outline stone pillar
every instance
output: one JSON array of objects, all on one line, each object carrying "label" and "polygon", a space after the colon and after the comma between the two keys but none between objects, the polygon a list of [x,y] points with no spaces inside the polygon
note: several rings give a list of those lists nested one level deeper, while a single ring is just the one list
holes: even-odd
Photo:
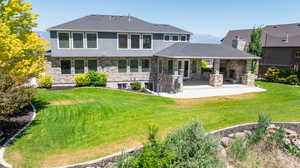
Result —
[{"label": "stone pillar", "polygon": [[174,59],[173,62],[173,73],[174,75],[178,75],[178,64],[176,59]]},{"label": "stone pillar", "polygon": [[224,75],[220,74],[220,59],[215,59],[213,63],[213,72],[214,73],[210,74],[209,84],[214,87],[221,87],[223,83],[223,76]]},{"label": "stone pillar", "polygon": [[197,71],[201,76],[202,72],[202,66],[201,68],[202,63],[202,59],[198,59],[197,70]]},{"label": "stone pillar", "polygon": [[248,86],[255,86],[255,81],[256,75],[251,73],[252,60],[246,60],[246,68],[245,66],[246,71],[244,75],[241,76],[242,80],[241,83]]}]

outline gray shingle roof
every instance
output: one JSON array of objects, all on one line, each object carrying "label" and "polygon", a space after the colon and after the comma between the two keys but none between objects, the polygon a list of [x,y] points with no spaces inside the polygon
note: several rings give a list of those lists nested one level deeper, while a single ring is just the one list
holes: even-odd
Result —
[{"label": "gray shingle roof", "polygon": [[[296,23],[294,24],[290,24],[272,25],[266,26],[262,29],[264,30],[262,36],[262,46],[265,47],[299,47],[300,45],[300,24]],[[238,36],[243,40],[245,40],[248,44],[250,41],[250,37],[252,30],[253,29],[246,29],[244,30],[235,30],[229,31],[222,41],[222,44],[229,46],[233,45],[232,44],[232,40],[236,38],[236,36]],[[287,37],[288,35],[288,39],[287,41]]]},{"label": "gray shingle roof", "polygon": [[158,33],[178,33],[191,34],[191,33],[187,31],[170,25],[162,24],[153,24],[137,18],[132,16],[124,16],[102,15],[87,15],[89,16],[82,17],[71,21],[49,28],[48,31],[62,30],[66,30],[87,31],[92,31],[115,32],[137,32]]},{"label": "gray shingle roof", "polygon": [[155,54],[155,56],[159,56],[171,58],[205,58],[226,59],[260,59],[260,57],[255,56],[251,54],[235,49],[231,47],[217,44],[206,44],[194,43],[178,42],[167,48]]}]

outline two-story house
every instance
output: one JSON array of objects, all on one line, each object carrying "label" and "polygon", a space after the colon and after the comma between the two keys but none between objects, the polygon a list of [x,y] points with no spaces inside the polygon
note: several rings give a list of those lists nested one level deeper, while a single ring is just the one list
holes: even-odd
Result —
[{"label": "two-story house", "polygon": [[[141,82],[143,87],[160,92],[171,92],[180,91],[183,85],[184,80],[201,80],[201,59],[214,59],[214,70],[210,75],[209,83],[214,86],[221,86],[223,83],[223,75],[230,77],[236,77],[241,83],[253,85],[254,79],[249,70],[252,59],[259,59],[254,56],[230,47],[212,44],[198,44],[190,43],[191,32],[170,25],[160,24],[153,24],[131,16],[90,15],[66,23],[49,28],[51,44],[51,51],[47,59],[47,63],[46,68],[48,73],[52,75],[54,84],[74,84],[74,75],[92,71],[104,72],[108,77],[108,81],[107,86],[113,88],[127,88],[132,83],[137,81]],[[228,74],[220,74],[220,68],[227,69]]]},{"label": "two-story house", "polygon": [[[290,24],[270,25],[263,27],[263,31],[261,40],[262,46],[262,58],[260,62],[259,75],[264,75],[268,68],[274,66],[283,69],[289,69],[300,70],[300,26],[299,22],[294,24]],[[229,31],[222,41],[222,45],[231,46],[241,50],[246,51],[249,44],[251,40],[250,38],[252,29],[246,29],[242,30],[233,30]]]}]

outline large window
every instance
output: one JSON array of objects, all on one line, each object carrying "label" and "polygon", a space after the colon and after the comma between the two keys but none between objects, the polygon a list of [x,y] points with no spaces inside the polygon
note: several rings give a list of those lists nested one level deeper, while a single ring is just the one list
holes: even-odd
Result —
[{"label": "large window", "polygon": [[86,34],[87,40],[87,48],[97,48],[97,33],[88,33]]},{"label": "large window", "polygon": [[58,32],[59,47],[60,48],[70,48],[70,44],[69,39],[70,41],[69,37],[69,33],[65,32],[60,32],[59,34]]},{"label": "large window", "polygon": [[139,49],[140,47],[140,35],[131,35],[131,48],[135,49]]},{"label": "large window", "polygon": [[75,60],[75,73],[78,74],[84,73],[84,60]]},{"label": "large window", "polygon": [[130,60],[130,72],[138,72],[138,60],[137,59],[134,59]]},{"label": "large window", "polygon": [[149,72],[150,70],[150,60],[149,59],[145,59],[143,60],[142,61],[142,72]]},{"label": "large window", "polygon": [[61,60],[61,73],[64,74],[71,74],[71,61],[69,60]]},{"label": "large window", "polygon": [[84,39],[83,41],[84,37],[83,39],[83,33],[73,33],[73,48],[84,48],[84,42],[83,44]]},{"label": "large window", "polygon": [[165,41],[169,41],[170,40],[170,36],[169,35],[165,35],[164,38]]},{"label": "large window", "polygon": [[177,35],[173,35],[175,36],[172,36],[172,40],[174,41],[178,41],[178,39],[179,39]]},{"label": "large window", "polygon": [[173,74],[173,60],[169,60],[168,63],[168,72],[169,74]]},{"label": "large window", "polygon": [[119,48],[126,49],[128,48],[128,35],[126,34],[119,34],[118,37],[118,44]]},{"label": "large window", "polygon": [[97,71],[97,60],[88,60],[88,71]]},{"label": "large window", "polygon": [[150,35],[143,35],[143,48],[146,49],[151,49],[152,47],[152,36]]},{"label": "large window", "polygon": [[127,72],[127,60],[119,60],[118,63],[118,72]]},{"label": "large window", "polygon": [[181,41],[186,41],[186,36],[181,36]]}]

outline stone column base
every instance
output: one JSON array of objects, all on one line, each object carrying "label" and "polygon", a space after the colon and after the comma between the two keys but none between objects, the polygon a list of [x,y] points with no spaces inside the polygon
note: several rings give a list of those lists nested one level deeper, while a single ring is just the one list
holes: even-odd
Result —
[{"label": "stone column base", "polygon": [[256,75],[252,74],[244,74],[246,75],[242,75],[241,78],[241,83],[248,86],[255,86],[255,83]]},{"label": "stone column base", "polygon": [[223,84],[223,74],[210,74],[209,83],[211,86],[216,87],[221,87]]}]

